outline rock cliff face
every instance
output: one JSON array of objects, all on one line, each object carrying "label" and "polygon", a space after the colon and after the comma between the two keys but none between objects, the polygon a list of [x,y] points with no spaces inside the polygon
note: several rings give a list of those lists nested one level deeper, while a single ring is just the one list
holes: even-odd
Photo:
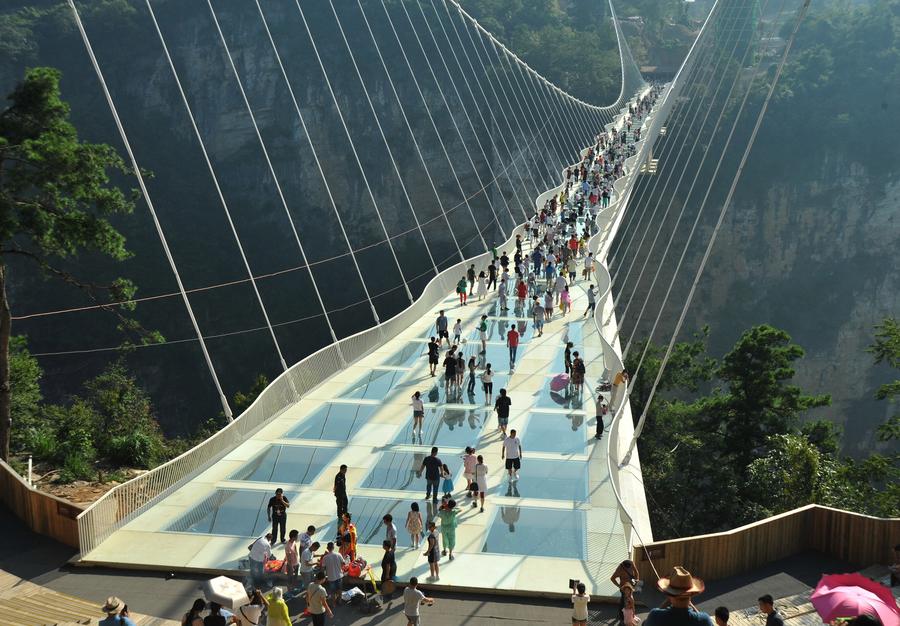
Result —
[{"label": "rock cliff face", "polygon": [[[759,178],[760,167],[744,187],[717,241],[715,253],[708,266],[702,291],[693,307],[696,324],[709,323],[713,329],[713,351],[724,351],[742,329],[764,321],[786,329],[808,353],[798,366],[797,382],[811,392],[832,394],[833,405],[819,413],[844,426],[847,452],[864,452],[874,444],[873,429],[889,415],[887,403],[873,401],[876,387],[890,378],[890,371],[874,367],[866,349],[872,340],[872,327],[884,317],[900,312],[900,276],[897,256],[900,239],[900,176],[875,176],[836,146],[828,152],[798,163],[795,171],[769,172],[766,179]],[[768,145],[754,152],[756,159],[763,162],[778,146]]]},{"label": "rock cliff face", "polygon": [[[302,20],[292,0],[261,3],[310,137],[306,136],[255,3],[215,3],[217,15],[287,205],[286,213],[206,2],[156,1],[154,9],[253,274],[279,273],[257,282],[287,361],[293,363],[331,340],[287,215],[291,215],[339,337],[372,326],[373,320],[357,271],[357,264],[382,320],[408,305],[400,274],[416,294],[434,274],[429,252],[441,270],[459,261],[458,245],[467,257],[483,249],[478,231],[490,245],[525,217],[522,208],[558,175],[558,157],[539,158],[535,151],[547,149],[547,129],[562,126],[521,92],[525,78],[498,81],[493,70],[471,72],[459,46],[460,71],[437,20],[428,18],[438,44],[431,39],[422,17],[412,14],[425,54],[398,4],[388,3],[397,31],[396,37],[380,3],[363,3],[388,68],[386,74],[356,3],[334,3],[391,150],[389,155],[331,10],[306,2],[306,17],[338,101],[336,108]],[[140,2],[128,19],[112,22],[84,8],[85,24],[141,167],[154,172],[148,186],[185,284],[191,288],[247,278],[247,273],[149,13]],[[255,295],[248,283],[191,295],[201,328],[210,339],[210,350],[227,393],[243,388],[259,371],[273,377],[281,371]],[[140,349],[126,358],[151,392],[166,430],[183,431],[217,412],[217,400],[195,343]],[[79,37],[63,13],[59,24],[42,35],[31,58],[0,63],[0,75],[11,85],[28,65],[52,65],[63,70],[63,97],[71,102],[73,120],[84,138],[121,145]],[[120,222],[136,257],[122,265],[81,258],[78,266],[99,281],[122,275],[135,279],[142,295],[174,292],[175,284],[145,207],[140,203],[134,215]],[[114,346],[121,340],[112,320],[96,312],[18,322],[14,332],[28,334],[34,353]],[[48,398],[67,396],[114,356],[114,352],[42,358]],[[23,270],[14,272],[12,293],[16,314],[82,305],[81,296]],[[189,338],[194,334],[177,297],[140,304],[137,314],[147,327],[159,329],[170,340]],[[551,143],[575,154],[569,135]],[[486,52],[466,49],[477,69]],[[391,76],[407,117],[405,121],[387,76]],[[400,268],[384,238],[389,234]],[[449,70],[436,49],[442,47]]]},{"label": "rock cliff face", "polygon": [[[897,246],[900,241],[900,179],[896,171],[874,174],[837,144],[810,146],[808,158],[793,160],[788,167],[768,167],[779,160],[780,140],[771,137],[769,142],[758,142],[718,238],[684,325],[685,333],[709,324],[711,353],[719,356],[728,351],[743,330],[763,322],[785,329],[807,354],[798,364],[796,383],[809,392],[832,394],[832,406],[813,411],[810,417],[827,418],[843,426],[845,452],[855,455],[877,447],[873,430],[890,414],[888,403],[874,401],[875,388],[892,377],[887,368],[875,367],[866,348],[872,341],[874,324],[900,310]],[[661,240],[624,323],[626,334],[638,323],[637,338],[648,334],[693,217],[691,204],[675,240],[643,319],[635,320],[666,239]],[[698,231],[654,339],[658,343],[667,341],[681,308],[710,233],[709,224]],[[630,263],[638,244],[633,245],[621,262],[624,268]],[[655,223],[639,258],[641,262],[659,223]],[[635,285],[617,285],[626,301]],[[707,208],[704,221],[714,219],[715,209]],[[677,199],[672,214],[679,208]]]}]

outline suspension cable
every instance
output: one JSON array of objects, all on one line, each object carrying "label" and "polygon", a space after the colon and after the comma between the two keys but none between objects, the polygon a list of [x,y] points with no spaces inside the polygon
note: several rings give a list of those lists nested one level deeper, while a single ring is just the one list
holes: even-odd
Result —
[{"label": "suspension cable", "polygon": [[[464,261],[465,257],[454,233],[436,185],[431,175],[430,169],[425,161],[419,142],[411,125],[401,98],[382,54],[381,49],[372,29],[362,4],[361,0],[356,1],[369,34],[398,106],[422,166],[424,172],[443,216],[449,232],[458,251],[460,259]],[[453,208],[458,208],[463,203],[459,203]]]},{"label": "suspension cable", "polygon": [[[756,117],[753,129],[747,142],[716,223],[707,245],[668,345],[659,369],[637,425],[625,459],[629,459],[646,420],[647,413],[673,350],[677,338],[712,250],[748,158],[791,49],[800,26],[808,10],[810,0],[804,0],[797,14],[793,28],[770,83],[765,99]],[[733,124],[712,179],[715,180],[731,140],[760,69],[761,62],[755,69]],[[702,202],[705,204],[710,189]]]},{"label": "suspension cable", "polygon": [[219,396],[222,407],[228,421],[233,421],[233,414],[221,385],[188,297],[185,291],[179,272],[149,193],[140,168],[137,162],[103,74],[76,6],[74,0],[68,0],[78,29],[96,75],[100,83],[105,98],[126,151],[143,197],[150,213],[164,252],[179,289],[180,294],[200,346],[209,372]]},{"label": "suspension cable", "polygon": [[[461,143],[474,175],[479,184],[482,184],[480,175],[472,157],[471,153],[453,114],[452,109],[435,71],[430,59],[426,51],[404,2],[400,2],[399,4],[409,24],[412,33],[416,41],[442,102],[447,110],[448,116]],[[502,234],[503,228],[489,195],[485,193],[485,199],[491,212]],[[505,232],[504,239],[506,239]]]},{"label": "suspension cable", "polygon": [[410,303],[414,301],[413,297],[403,273],[399,260],[389,235],[376,200],[349,129],[332,85],[330,77],[319,53],[318,46],[307,21],[299,0],[294,0],[313,49],[317,62],[322,73],[329,93],[348,141],[355,161],[360,171],[365,188],[376,212],[377,217],[388,243],[389,248],[404,286]]},{"label": "suspension cable", "polygon": [[343,41],[347,50],[358,79],[363,89],[368,104],[388,154],[395,173],[399,182],[400,188],[420,233],[429,258],[433,266],[436,275],[440,272],[432,254],[426,238],[420,224],[398,165],[384,131],[365,82],[358,66],[355,53],[350,45],[339,17],[334,7],[332,0],[327,0],[333,14]]},{"label": "suspension cable", "polygon": [[[472,134],[486,164],[490,166],[490,161],[479,137],[474,124],[469,114],[468,109],[464,101],[448,64],[435,35],[433,30],[426,17],[423,9],[421,3],[417,1],[416,4],[422,17],[422,19],[434,45],[445,71],[450,84],[459,102]],[[517,221],[513,215],[506,197],[498,182],[495,186],[504,204],[512,222],[512,228],[515,228]],[[507,238],[501,224],[501,230],[504,234],[504,240]],[[475,168],[476,176],[480,182],[480,178]],[[476,109],[480,115],[480,110],[476,105]],[[499,216],[498,218],[498,225],[500,225]]]},{"label": "suspension cable", "polygon": [[[493,133],[488,130],[489,126],[481,110],[481,107],[477,106],[477,99],[468,78],[459,56],[456,52],[456,47],[452,44],[447,30],[433,0],[431,0],[430,5],[434,13],[438,23],[445,38],[462,77],[471,100],[476,104],[475,109],[482,124],[486,130],[493,149],[496,154],[503,155],[493,137]],[[507,175],[507,179],[515,195],[516,202],[518,202],[520,210],[524,213],[520,196],[521,192],[526,189],[524,179],[520,171],[516,170],[520,182],[519,186],[513,181],[511,175]],[[468,52],[462,44],[462,40],[459,35],[458,31],[453,27],[454,32],[460,45],[460,48],[464,53],[474,78],[475,73],[474,68],[468,58]],[[501,133],[501,139],[507,152],[508,157],[512,157],[512,152],[503,134]],[[479,82],[476,81],[481,92],[483,101],[487,99],[484,91]],[[516,223],[516,219],[511,215],[514,223]],[[498,189],[503,193],[499,186],[498,184]],[[527,214],[524,219],[528,219]],[[447,6],[442,2],[443,6]],[[490,113],[490,106],[488,110]]]},{"label": "suspension cable", "polygon": [[480,237],[482,248],[485,251],[489,249],[476,219],[473,210],[452,160],[450,157],[432,113],[413,68],[385,2],[381,0],[381,4],[411,77],[425,109],[434,132],[458,188],[471,217],[472,223]]}]

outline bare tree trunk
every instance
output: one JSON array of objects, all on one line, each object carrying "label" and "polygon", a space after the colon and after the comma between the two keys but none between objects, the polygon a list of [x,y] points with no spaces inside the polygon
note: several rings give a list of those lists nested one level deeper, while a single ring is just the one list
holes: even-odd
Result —
[{"label": "bare tree trunk", "polygon": [[11,407],[10,367],[9,345],[11,332],[11,315],[6,290],[6,266],[0,263],[0,457],[5,461],[9,459],[10,436],[12,424]]}]

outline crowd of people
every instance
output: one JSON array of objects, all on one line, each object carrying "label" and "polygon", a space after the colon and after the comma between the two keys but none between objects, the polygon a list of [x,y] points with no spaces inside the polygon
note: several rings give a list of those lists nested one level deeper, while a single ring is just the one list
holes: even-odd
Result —
[{"label": "crowd of people", "polygon": [[[657,94],[656,88],[632,105],[621,129],[601,132],[578,165],[566,169],[564,185],[526,223],[522,234],[516,235],[514,255],[493,248],[492,259],[482,271],[472,263],[455,287],[460,307],[497,295],[497,316],[502,319],[512,303],[516,319],[503,328],[511,375],[514,371],[529,318],[536,337],[542,337],[546,324],[572,314],[573,288],[579,278],[586,285],[587,307],[580,317],[593,314],[596,306],[595,258],[586,245],[596,230],[596,216],[611,203],[614,181],[624,174],[624,161],[636,151],[633,144],[641,135],[635,122],[649,111]],[[341,465],[333,483],[338,522],[335,540],[322,543],[314,539],[318,529],[311,525],[303,532],[287,527],[287,513],[291,503],[279,487],[265,509],[273,529],[249,545],[250,589],[247,603],[235,612],[199,599],[181,622],[186,626],[216,626],[230,623],[258,625],[260,614],[267,613],[269,626],[290,625],[286,601],[302,595],[314,625],[322,624],[341,601],[342,582],[357,561],[357,533],[347,496],[346,465]],[[438,365],[443,367],[443,385],[448,403],[465,392],[472,397],[480,380],[486,406],[493,404],[501,446],[501,456],[510,484],[518,480],[525,448],[515,429],[508,429],[512,399],[504,387],[494,396],[492,363],[486,362],[489,315],[481,315],[471,333],[480,341],[480,352],[465,359],[462,347],[466,342],[462,318],[452,323],[443,309],[439,313],[426,351],[430,375],[436,377]],[[417,470],[425,479],[426,500],[439,505],[434,516],[423,517],[417,502],[411,503],[404,525],[413,549],[422,549],[429,565],[429,581],[439,581],[441,557],[453,561],[457,526],[462,509],[454,494],[458,491],[471,508],[484,513],[489,468],[471,445],[462,457],[464,489],[455,489],[452,473],[434,447]],[[385,514],[381,570],[382,593],[388,598],[393,591],[396,574],[397,527],[391,514]],[[582,356],[568,340],[565,347],[563,367],[575,394],[581,394],[586,367]],[[403,594],[404,610],[410,624],[418,623],[419,606],[434,602],[418,589],[418,579],[412,576]],[[574,623],[585,623],[588,597],[581,583],[573,587]],[[421,393],[417,391],[411,398],[413,432],[422,433],[425,411]],[[287,578],[286,591],[277,586],[263,594],[273,561],[280,563],[277,572]],[[128,626],[127,608],[116,598],[109,598],[109,614],[124,617],[123,626]],[[597,438],[601,436],[608,405],[601,394],[597,403]],[[276,559],[272,551],[278,539],[284,548],[283,559]],[[622,614],[633,614],[633,604],[623,598]]]}]

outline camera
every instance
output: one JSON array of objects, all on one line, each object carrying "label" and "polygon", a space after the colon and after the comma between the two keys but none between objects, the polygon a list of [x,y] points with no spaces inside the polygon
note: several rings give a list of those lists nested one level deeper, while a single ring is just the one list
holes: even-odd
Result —
[{"label": "camera", "polygon": [[576,579],[569,579],[568,584],[569,588],[574,590],[580,582],[580,580]]}]

